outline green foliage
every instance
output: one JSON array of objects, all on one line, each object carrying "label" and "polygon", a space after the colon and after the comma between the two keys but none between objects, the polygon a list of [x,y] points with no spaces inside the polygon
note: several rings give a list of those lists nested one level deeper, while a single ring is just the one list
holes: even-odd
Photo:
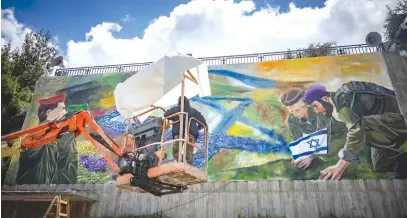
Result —
[{"label": "green foliage", "polygon": [[[336,42],[332,41],[333,42],[319,43],[310,43],[308,47],[309,48],[299,48],[300,51],[291,51],[289,48],[287,51],[284,55],[283,59],[305,58],[310,57],[314,57],[327,56],[336,55],[335,50],[332,50],[332,47],[336,46]],[[340,55],[344,55],[347,53],[341,49],[339,49],[337,54]]]},{"label": "green foliage", "polygon": [[101,184],[108,183],[110,179],[110,175],[106,174],[108,173],[98,172],[92,172],[88,171],[85,167],[80,164],[79,165],[78,172],[77,183],[94,184]]},{"label": "green foliage", "polygon": [[295,57],[294,53],[289,49],[288,48],[287,53],[286,52],[283,59],[294,59]]},{"label": "green foliage", "polygon": [[[387,16],[386,16],[384,28],[385,28],[385,38],[390,41],[395,39],[396,34],[399,29],[400,25],[406,17],[407,15],[407,0],[400,0],[397,5],[393,8],[391,8],[387,6]],[[407,31],[405,30],[401,32],[400,33],[400,34],[397,41],[396,42],[400,44],[400,49],[407,50]]]},{"label": "green foliage", "polygon": [[34,91],[36,81],[42,74],[42,66],[56,56],[56,47],[50,42],[51,36],[49,32],[45,33],[41,32],[32,32],[26,35],[25,40],[22,46],[13,51],[11,49],[11,42],[6,43],[2,48],[1,55],[1,73],[2,115],[2,124],[1,135],[16,131],[21,129],[24,121],[25,115],[29,108],[32,95]]},{"label": "green foliage", "polygon": [[332,55],[332,51],[331,48],[335,46],[336,46],[336,42],[327,42],[322,44],[320,43],[310,43],[307,49],[304,50],[301,54],[301,58],[307,57],[311,57],[328,56]]},{"label": "green foliage", "polygon": [[[1,126],[1,134],[3,135],[20,130],[23,125],[26,114],[30,107],[30,103],[36,82],[42,73],[42,66],[56,55],[56,47],[50,43],[51,36],[49,32],[45,33],[41,32],[32,32],[26,35],[23,45],[15,50],[11,51],[11,42],[6,43],[1,50],[1,115],[2,119]],[[11,158],[4,158],[2,161],[2,183],[4,180]]]}]

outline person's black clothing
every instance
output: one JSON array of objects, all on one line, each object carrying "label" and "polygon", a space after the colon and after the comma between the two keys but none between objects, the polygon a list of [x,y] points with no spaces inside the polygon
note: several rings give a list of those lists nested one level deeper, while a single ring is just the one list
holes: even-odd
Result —
[{"label": "person's black clothing", "polygon": [[[191,107],[189,102],[187,98],[184,98],[184,111],[188,113],[188,120],[184,120],[184,129],[186,125],[187,125],[190,118],[194,118],[201,122],[206,126],[207,126],[206,121],[203,115],[197,110]],[[199,130],[205,128],[199,124],[194,120],[192,120],[190,125],[189,134],[190,134],[197,140],[199,136]],[[181,103],[179,98],[178,105],[171,108],[165,112],[164,116],[167,117],[179,112],[180,112],[181,108]],[[174,137],[179,135],[180,127],[180,123],[178,122],[172,125],[172,136]],[[168,118],[168,119],[174,122],[178,121],[179,120],[179,116],[174,116],[170,118]]]}]

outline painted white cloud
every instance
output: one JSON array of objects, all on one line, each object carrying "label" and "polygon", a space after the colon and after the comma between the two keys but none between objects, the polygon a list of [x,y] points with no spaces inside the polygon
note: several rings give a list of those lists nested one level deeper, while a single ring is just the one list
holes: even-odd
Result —
[{"label": "painted white cloud", "polygon": [[85,34],[83,41],[68,41],[67,46],[67,57],[69,61],[69,67],[130,63],[153,61],[170,52],[190,53],[198,57],[239,54],[276,51],[306,47],[308,43],[315,42],[337,41],[341,45],[364,43],[366,34],[372,31],[376,31],[383,34],[383,27],[386,11],[386,5],[394,6],[398,0],[327,0],[322,8],[298,8],[291,2],[288,12],[280,13],[278,8],[270,7],[259,9],[250,1],[243,1],[237,2],[229,1],[195,0],[186,4],[180,5],[173,9],[169,16],[162,16],[152,20],[141,38],[137,37],[125,39],[114,37],[113,32],[119,32],[123,28],[131,28],[131,25],[124,27],[117,23],[104,22],[92,28]]}]

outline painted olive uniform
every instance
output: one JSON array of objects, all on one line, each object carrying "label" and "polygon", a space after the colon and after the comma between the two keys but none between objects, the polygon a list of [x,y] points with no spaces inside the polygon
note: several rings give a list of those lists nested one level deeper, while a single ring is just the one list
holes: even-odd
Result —
[{"label": "painted olive uniform", "polygon": [[295,117],[293,114],[290,114],[287,120],[287,124],[290,130],[292,137],[294,141],[304,136],[302,135],[305,134],[310,134],[318,130],[325,128],[326,126],[327,119],[318,119],[318,117],[314,110],[313,110],[309,108],[307,110],[308,118],[306,119],[299,118]]},{"label": "painted olive uniform", "polygon": [[346,139],[346,125],[342,122],[337,121],[335,118],[330,118],[326,116],[321,114],[317,114],[313,109],[309,108],[307,110],[308,116],[308,120],[297,118],[292,114],[287,118],[287,123],[292,135],[294,141],[304,136],[302,134],[310,134],[321,129],[327,128],[328,132],[328,156],[336,155],[342,147]]},{"label": "painted olive uniform", "polygon": [[[400,113],[397,100],[395,96],[379,96],[371,94],[343,92],[330,93],[331,99],[334,99],[334,104],[336,108],[337,115],[337,119],[344,122],[348,129],[347,140],[339,155],[343,159],[349,162],[358,162],[357,154],[362,150],[365,144],[371,148],[371,154],[374,170],[377,172],[395,172],[396,168],[400,169],[400,158],[405,154],[402,149],[402,144],[407,141],[407,127]],[[407,171],[407,168],[402,171]]]},{"label": "painted olive uniform", "polygon": [[69,133],[62,136],[58,141],[33,149],[28,149],[20,154],[18,175],[16,179],[16,184],[74,184],[77,182],[78,166],[78,152],[76,148],[76,143],[74,133]]}]

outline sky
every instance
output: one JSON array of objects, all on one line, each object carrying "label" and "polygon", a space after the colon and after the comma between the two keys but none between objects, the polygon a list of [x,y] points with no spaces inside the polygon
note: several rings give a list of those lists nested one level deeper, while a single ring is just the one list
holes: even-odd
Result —
[{"label": "sky", "polygon": [[57,44],[58,53],[64,56],[67,67],[75,67],[145,62],[154,61],[170,52],[191,53],[196,57],[204,57],[280,51],[307,47],[309,43],[336,41],[338,45],[364,44],[367,32],[375,31],[385,35],[383,26],[386,13],[386,5],[393,7],[399,0],[274,0],[234,1],[210,0],[125,0],[115,1],[109,0],[63,1],[41,0],[2,0],[1,45],[10,40],[14,49],[22,45],[25,34],[31,31],[49,30],[53,36],[53,42]]}]

